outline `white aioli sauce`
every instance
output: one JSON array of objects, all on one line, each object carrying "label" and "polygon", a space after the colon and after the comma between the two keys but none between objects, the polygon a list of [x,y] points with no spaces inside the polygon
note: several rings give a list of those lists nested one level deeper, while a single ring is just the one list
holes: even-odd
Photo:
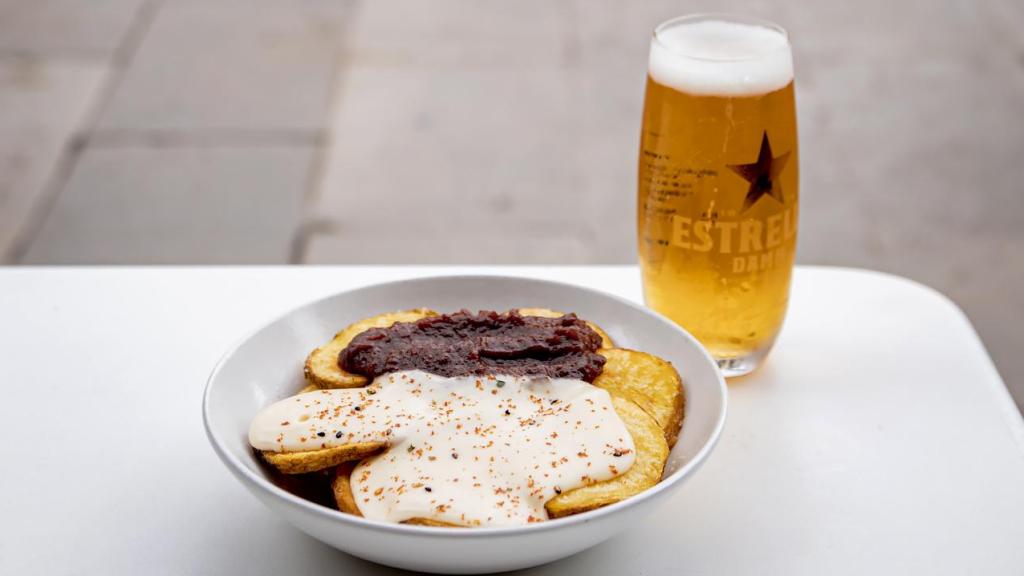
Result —
[{"label": "white aioli sauce", "polygon": [[420,371],[407,371],[380,376],[367,388],[324,390],[297,395],[266,407],[254,419],[249,430],[249,443],[257,449],[279,452],[308,451],[356,442],[387,441],[389,450],[358,465],[352,475],[353,494],[361,513],[368,518],[396,522],[416,518],[426,518],[469,526],[514,525],[548,519],[544,504],[559,493],[588,484],[610,479],[625,472],[635,461],[635,447],[629,432],[613,408],[607,392],[580,380],[501,376],[443,378]]}]

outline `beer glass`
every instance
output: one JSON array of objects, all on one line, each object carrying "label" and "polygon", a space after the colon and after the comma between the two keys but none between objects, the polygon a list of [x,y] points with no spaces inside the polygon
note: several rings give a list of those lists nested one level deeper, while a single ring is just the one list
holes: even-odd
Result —
[{"label": "beer glass", "polygon": [[786,311],[796,243],[798,208],[798,155],[792,58],[788,36],[781,27],[757,19],[728,15],[693,15],[674,19],[659,25],[652,36],[643,118],[638,179],[638,247],[646,303],[692,333],[714,355],[726,377],[745,374],[757,367],[773,345]]}]

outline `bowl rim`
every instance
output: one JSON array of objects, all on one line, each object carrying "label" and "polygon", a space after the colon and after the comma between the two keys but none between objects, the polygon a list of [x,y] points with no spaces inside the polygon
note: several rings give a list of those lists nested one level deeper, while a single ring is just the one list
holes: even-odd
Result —
[{"label": "bowl rim", "polygon": [[[723,431],[728,410],[728,391],[724,377],[710,353],[688,332],[658,312],[622,297],[599,290],[563,282],[526,277],[486,274],[437,274],[377,283],[333,293],[299,305],[277,315],[248,332],[225,351],[215,365],[207,379],[202,402],[203,425],[209,442],[220,459],[238,478],[268,495],[327,520],[345,523],[355,527],[393,534],[465,538],[475,538],[539,533],[595,520],[641,503],[660,494],[677,484],[699,468],[717,444]],[[523,282],[567,288],[610,299],[654,317],[695,345],[706,361],[715,368],[716,381],[722,400],[722,407],[707,441],[688,462],[657,484],[635,495],[615,503],[592,510],[546,521],[518,526],[476,527],[470,530],[460,527],[439,527],[392,523],[356,516],[317,504],[283,489],[247,467],[226,448],[225,441],[214,433],[211,424],[210,396],[213,384],[227,361],[245,343],[270,326],[299,311],[343,294],[433,280],[483,280]]]}]

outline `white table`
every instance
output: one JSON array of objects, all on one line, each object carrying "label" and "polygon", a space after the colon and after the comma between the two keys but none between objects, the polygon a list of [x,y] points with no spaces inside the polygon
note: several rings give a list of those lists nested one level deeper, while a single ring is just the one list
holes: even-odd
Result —
[{"label": "white table", "polygon": [[[1024,425],[977,336],[961,312],[936,292],[891,276],[841,269],[803,268],[798,271],[786,328],[766,366],[750,377],[730,382],[729,418],[723,438],[707,464],[649,524],[580,555],[536,570],[548,575],[807,574],[1024,574]],[[5,398],[0,404],[0,574],[329,574],[394,572],[344,555],[296,531],[261,506],[227,473],[208,445],[201,426],[200,399],[207,374],[223,351],[247,332],[291,307],[333,292],[389,279],[456,272],[503,273],[571,281],[639,300],[639,275],[633,267],[471,268],[85,268],[0,270],[0,380]]]}]

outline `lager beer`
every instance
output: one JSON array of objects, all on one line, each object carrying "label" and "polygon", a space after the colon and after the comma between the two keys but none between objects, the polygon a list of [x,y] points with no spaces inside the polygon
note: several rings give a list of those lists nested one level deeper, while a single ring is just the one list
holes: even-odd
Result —
[{"label": "lager beer", "polygon": [[690,16],[668,21],[657,28],[652,39],[643,120],[638,180],[638,243],[646,303],[687,329],[711,351],[728,377],[752,371],[770,349],[780,329],[786,311],[796,243],[798,207],[798,157],[792,59],[788,38],[781,28],[757,20],[727,16]]}]

